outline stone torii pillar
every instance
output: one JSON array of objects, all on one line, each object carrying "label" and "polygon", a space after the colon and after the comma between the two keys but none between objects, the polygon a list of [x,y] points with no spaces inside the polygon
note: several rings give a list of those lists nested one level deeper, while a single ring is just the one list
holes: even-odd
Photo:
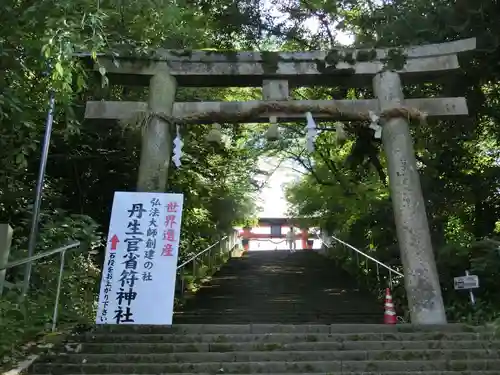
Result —
[{"label": "stone torii pillar", "polygon": [[172,128],[169,122],[153,114],[160,113],[166,116],[171,116],[175,99],[177,84],[175,78],[171,75],[167,65],[164,61],[163,63],[157,63],[157,73],[150,78],[148,104],[148,113],[153,115],[147,122],[142,130],[142,142],[137,191],[150,192],[165,192],[168,175],[168,170],[172,154]]},{"label": "stone torii pillar", "polygon": [[[407,119],[400,117],[388,119],[383,125],[382,140],[388,164],[389,183],[398,239],[404,271],[405,284],[412,324],[447,324],[446,316],[435,259],[433,252],[423,196],[416,162],[414,149]],[[373,79],[374,92],[379,101],[380,111],[402,108],[404,101],[399,74],[391,71],[384,71],[377,74]]]}]

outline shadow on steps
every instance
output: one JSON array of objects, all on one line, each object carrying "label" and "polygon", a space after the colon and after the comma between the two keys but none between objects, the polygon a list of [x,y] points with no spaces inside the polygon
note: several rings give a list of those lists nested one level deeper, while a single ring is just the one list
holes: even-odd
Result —
[{"label": "shadow on steps", "polygon": [[336,266],[334,262],[312,251],[299,251],[292,253],[285,251],[257,251],[248,253],[243,257],[231,259],[213,276],[212,280],[201,288],[194,298],[190,299],[174,316],[174,324],[184,323],[188,324],[272,323],[294,324],[305,323],[383,323],[383,307],[371,293],[360,288],[356,281],[347,272]]}]

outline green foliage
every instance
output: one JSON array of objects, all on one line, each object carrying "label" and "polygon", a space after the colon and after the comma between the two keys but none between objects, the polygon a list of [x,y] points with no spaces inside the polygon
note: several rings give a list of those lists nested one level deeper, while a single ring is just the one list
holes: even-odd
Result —
[{"label": "green foliage", "polygon": [[[160,48],[189,49],[235,49],[242,46],[249,48],[255,44],[254,26],[260,23],[260,12],[255,3],[215,2],[130,1],[110,2],[81,0],[75,1],[46,1],[31,3],[8,0],[2,4],[0,39],[0,121],[0,222],[10,223],[15,229],[11,260],[25,258],[37,175],[49,92],[55,92],[56,108],[42,206],[40,232],[36,252],[53,249],[78,239],[87,245],[78,252],[67,252],[59,312],[60,326],[93,323],[100,270],[104,253],[102,232],[106,234],[114,191],[135,189],[140,148],[140,129],[101,122],[83,122],[85,100],[146,100],[144,88],[110,86],[104,67],[99,65],[98,54],[111,51],[116,54],[147,54],[150,50]],[[203,140],[209,126],[197,126],[184,129],[185,155],[182,169],[171,168],[168,190],[185,194],[180,262],[209,246],[234,225],[252,219],[255,211],[254,196],[259,190],[254,182],[258,153],[243,146],[254,133],[251,127],[224,126],[224,134],[228,141],[223,147],[209,145]],[[31,292],[22,305],[18,303],[19,290],[12,290],[1,298],[0,357],[50,328],[60,259],[56,256],[39,261],[33,269]],[[179,89],[178,100],[230,100],[238,95],[243,100],[253,94],[245,90]],[[22,282],[23,266],[7,271],[8,281],[14,284]],[[100,74],[95,76],[87,72],[89,62],[97,64]],[[88,59],[75,58],[75,53],[88,54]]]},{"label": "green foliage", "polygon": [[[15,229],[12,259],[21,259],[26,253],[28,232],[49,92],[56,92],[56,112],[42,206],[41,228],[37,251],[48,250],[79,238],[90,246],[77,253],[68,253],[60,320],[73,324],[93,321],[99,266],[103,259],[102,233],[106,233],[114,190],[134,190],[140,149],[140,129],[101,122],[82,122],[85,100],[146,100],[145,88],[110,86],[103,66],[97,78],[86,71],[89,63],[99,64],[98,54],[105,51],[117,54],[145,54],[158,47],[188,51],[199,49],[233,51],[239,49],[300,50],[339,49],[339,31],[353,32],[355,46],[364,48],[365,54],[336,56],[343,61],[372,59],[374,46],[394,46],[387,68],[396,68],[405,62],[397,46],[478,37],[480,51],[460,61],[467,75],[444,83],[406,86],[406,97],[467,96],[470,119],[438,121],[412,127],[422,183],[439,269],[450,314],[455,319],[493,319],[499,311],[493,278],[498,262],[495,246],[480,241],[498,234],[500,170],[498,166],[500,126],[498,48],[498,6],[494,1],[396,0],[385,2],[342,0],[275,1],[270,4],[254,1],[227,0],[171,1],[135,0],[112,2],[82,0],[25,2],[5,0],[0,17],[0,172],[0,222],[9,222]],[[184,154],[182,169],[170,168],[169,191],[185,193],[180,260],[185,260],[211,244],[234,225],[252,222],[255,212],[255,199],[259,191],[257,160],[263,155],[294,159],[304,173],[304,179],[288,188],[287,195],[296,216],[322,216],[322,226],[392,267],[401,267],[380,143],[346,125],[351,139],[340,145],[332,131],[321,132],[312,155],[304,153],[303,124],[288,124],[282,139],[271,144],[263,142],[264,125],[222,124],[223,145],[210,145],[204,139],[211,126],[195,126],[183,128]],[[15,290],[2,300],[0,353],[46,329],[50,321],[59,259],[50,257],[34,268],[32,292],[24,305],[18,305]],[[260,98],[259,89],[182,89],[178,91],[177,100],[248,100]],[[368,99],[374,96],[371,90],[336,87],[292,89],[293,99]],[[478,295],[480,303],[473,313],[467,306],[466,297],[449,290],[450,279],[468,269],[480,275],[482,287]],[[350,253],[336,249],[335,258],[372,285],[375,269],[357,263]],[[22,278],[22,268],[8,271],[9,282],[18,283]],[[267,53],[267,71],[276,70],[275,53]],[[206,276],[205,269],[191,281],[195,286]],[[88,54],[88,60],[73,58],[79,51]]]},{"label": "green foliage", "polygon": [[[478,39],[478,51],[460,59],[463,76],[436,84],[430,83],[406,86],[404,92],[406,97],[467,96],[470,118],[447,121],[433,121],[426,124],[411,124],[419,170],[437,263],[449,316],[452,320],[468,320],[476,323],[497,319],[499,310],[497,289],[492,278],[498,266],[498,252],[495,245],[483,241],[484,237],[495,238],[498,234],[496,227],[500,211],[498,152],[499,105],[497,83],[500,79],[500,73],[497,62],[499,25],[498,20],[498,6],[494,1],[478,2],[466,0],[460,1],[394,0],[380,5],[368,0],[356,3],[339,1],[335,12],[329,13],[328,18],[339,20],[339,29],[353,32],[355,47],[394,47],[393,62],[404,63],[404,57],[398,54],[398,46],[434,43],[472,37]],[[302,180],[288,189],[288,197],[293,206],[292,213],[303,216],[321,215],[326,229],[394,268],[401,265],[388,190],[386,186],[385,162],[379,146],[373,142],[364,146],[365,153],[355,153],[362,140],[357,133],[349,157],[347,149],[352,143],[339,147],[332,138],[322,135],[317,145],[318,151],[306,158],[299,148],[292,156],[304,166],[306,174]],[[468,302],[468,295],[452,290],[453,277],[463,275],[466,269],[480,277],[482,287],[477,291],[478,303],[473,310]],[[337,250],[331,254],[364,281],[366,271],[363,264],[360,268],[350,253]],[[366,98],[373,94],[367,90],[354,90],[355,98]],[[334,99],[348,98],[348,93],[336,89]],[[404,291],[400,287],[394,300],[404,300]],[[330,24],[322,24],[318,33],[328,28],[333,29]],[[368,284],[374,284],[373,271],[368,279]],[[323,37],[321,44],[329,38]]]},{"label": "green foliage", "polygon": [[[42,214],[41,221],[41,234],[39,242],[40,249],[50,250],[77,241],[81,242],[82,246],[78,249],[68,251],[65,255],[65,263],[58,313],[58,325],[64,327],[70,324],[91,324],[95,319],[96,292],[100,273],[95,261],[95,251],[99,246],[101,238],[95,222],[87,216],[79,215],[70,215],[62,211]],[[0,301],[0,325],[2,332],[0,343],[0,357],[17,349],[21,343],[41,335],[51,328],[59,273],[60,255],[56,255],[41,259],[34,264],[29,295],[23,301],[19,303],[19,290],[15,289],[9,290],[5,293]],[[26,243],[27,239],[20,236],[15,236],[12,252],[14,259],[24,259],[27,253],[19,247]],[[18,276],[24,267],[20,266],[8,272],[7,279],[17,286],[21,281]]]},{"label": "green foliage", "polygon": [[[448,313],[452,319],[477,323],[499,319],[500,313],[499,292],[497,286],[498,281],[496,275],[500,262],[499,242],[490,240],[481,240],[462,244],[450,241],[449,245],[440,248],[437,259],[444,295],[450,307]],[[480,276],[480,289],[473,291],[478,302],[473,308],[470,304],[468,292],[457,292],[453,290],[453,277],[464,274],[466,268],[472,274]]]}]

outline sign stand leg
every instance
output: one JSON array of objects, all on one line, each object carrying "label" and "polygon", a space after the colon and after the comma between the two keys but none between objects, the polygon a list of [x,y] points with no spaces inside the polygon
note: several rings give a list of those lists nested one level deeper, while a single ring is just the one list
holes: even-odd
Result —
[{"label": "sign stand leg", "polygon": [[[472,289],[469,289],[469,292],[471,303],[474,307],[475,304],[475,297]],[[469,276],[469,272],[467,269],[465,272],[466,277],[467,276]]]}]

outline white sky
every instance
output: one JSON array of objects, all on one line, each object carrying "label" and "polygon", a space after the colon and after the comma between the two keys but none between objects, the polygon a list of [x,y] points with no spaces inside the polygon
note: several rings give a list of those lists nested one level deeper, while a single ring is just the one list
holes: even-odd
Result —
[{"label": "white sky", "polygon": [[[261,203],[263,209],[260,213],[259,217],[285,217],[288,205],[284,195],[284,185],[300,178],[300,174],[291,168],[300,169],[298,165],[290,160],[285,163],[282,163],[268,180],[260,195]],[[266,158],[259,161],[261,170],[271,170],[276,169],[277,159]],[[350,45],[353,41],[353,36],[342,33],[337,33],[337,40],[344,45]],[[313,31],[319,29],[319,23],[317,19],[311,18],[305,24]],[[307,125],[304,118],[304,126]]]},{"label": "white sky", "polygon": [[284,162],[276,169],[276,167],[279,162],[278,158],[262,158],[259,162],[259,168],[269,171],[275,170],[273,174],[267,179],[267,182],[260,195],[261,204],[263,208],[260,214],[261,217],[284,217],[288,207],[284,194],[284,190],[285,184],[289,183],[296,179],[300,179],[300,174],[292,170],[294,164],[292,160]]}]

